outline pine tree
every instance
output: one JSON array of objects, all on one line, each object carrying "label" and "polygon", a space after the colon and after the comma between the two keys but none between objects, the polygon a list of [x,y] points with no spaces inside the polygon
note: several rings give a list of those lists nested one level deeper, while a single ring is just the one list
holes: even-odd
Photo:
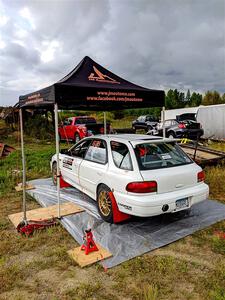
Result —
[{"label": "pine tree", "polygon": [[188,105],[190,104],[191,100],[191,94],[189,89],[188,89],[185,100]]}]

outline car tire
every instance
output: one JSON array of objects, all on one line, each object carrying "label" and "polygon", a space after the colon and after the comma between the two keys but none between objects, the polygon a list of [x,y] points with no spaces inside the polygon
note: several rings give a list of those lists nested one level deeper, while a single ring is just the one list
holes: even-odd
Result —
[{"label": "car tire", "polygon": [[81,138],[80,137],[78,133],[75,133],[74,138],[74,142],[77,143],[79,142]]},{"label": "car tire", "polygon": [[101,184],[98,189],[97,194],[97,198],[98,210],[100,215],[103,220],[109,223],[113,223],[113,212],[112,203],[110,198],[108,194],[111,191],[109,187],[103,184]]},{"label": "car tire", "polygon": [[175,134],[173,132],[169,132],[168,134],[168,138],[172,138],[171,139],[175,138]]},{"label": "car tire", "polygon": [[57,185],[57,164],[55,161],[52,166],[52,176],[53,184],[56,185]]}]

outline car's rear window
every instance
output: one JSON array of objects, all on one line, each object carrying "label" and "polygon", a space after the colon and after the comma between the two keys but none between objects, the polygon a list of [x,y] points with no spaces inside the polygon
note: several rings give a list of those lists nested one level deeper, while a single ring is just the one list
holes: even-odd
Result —
[{"label": "car's rear window", "polygon": [[87,124],[96,123],[96,120],[93,118],[88,118],[82,117],[84,118],[76,118],[76,124]]},{"label": "car's rear window", "polygon": [[153,169],[166,168],[182,165],[188,164],[193,162],[183,151],[176,143],[172,142],[168,143],[145,143],[136,145],[134,149],[139,166],[140,170],[149,170]]}]

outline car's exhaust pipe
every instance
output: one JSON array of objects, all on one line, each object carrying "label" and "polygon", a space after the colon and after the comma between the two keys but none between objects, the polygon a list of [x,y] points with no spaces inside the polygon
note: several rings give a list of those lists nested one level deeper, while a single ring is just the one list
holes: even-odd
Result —
[{"label": "car's exhaust pipe", "polygon": [[170,205],[166,204],[162,206],[162,211],[164,212],[168,211],[169,207],[169,206]]}]

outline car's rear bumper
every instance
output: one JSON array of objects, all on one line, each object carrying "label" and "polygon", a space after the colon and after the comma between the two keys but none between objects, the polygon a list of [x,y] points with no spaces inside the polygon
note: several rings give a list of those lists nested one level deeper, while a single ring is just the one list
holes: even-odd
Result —
[{"label": "car's rear bumper", "polygon": [[[175,212],[181,210],[190,208],[192,205],[207,199],[209,194],[209,190],[208,185],[199,182],[196,186],[180,190],[167,193],[157,194],[143,194],[119,193],[115,191],[114,194],[118,207],[120,211],[128,214],[142,217],[146,217],[158,215],[165,213]],[[185,208],[179,209],[176,208],[176,200],[182,199],[187,197],[189,200],[189,206]],[[163,212],[162,207],[167,204],[169,206],[167,211]]]},{"label": "car's rear bumper", "polygon": [[197,137],[201,137],[204,133],[203,129],[182,129],[184,130],[176,131],[176,137],[179,138],[186,137],[192,139],[196,139]]}]

